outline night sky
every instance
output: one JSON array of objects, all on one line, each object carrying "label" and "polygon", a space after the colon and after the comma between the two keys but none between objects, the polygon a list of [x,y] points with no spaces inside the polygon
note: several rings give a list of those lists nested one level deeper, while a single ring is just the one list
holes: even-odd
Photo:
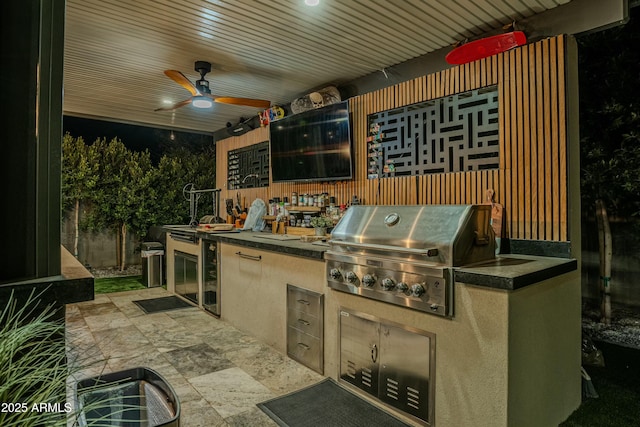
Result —
[{"label": "night sky", "polygon": [[[183,146],[195,151],[212,146],[213,142],[212,136],[194,133],[176,131],[111,122],[88,119],[69,116],[63,116],[63,133],[69,133],[74,137],[82,137],[86,143],[90,144],[99,138],[104,138],[109,141],[117,136],[127,148],[136,151],[149,150],[153,162],[157,162],[164,153],[173,149]],[[173,133],[174,138],[170,139]]]}]

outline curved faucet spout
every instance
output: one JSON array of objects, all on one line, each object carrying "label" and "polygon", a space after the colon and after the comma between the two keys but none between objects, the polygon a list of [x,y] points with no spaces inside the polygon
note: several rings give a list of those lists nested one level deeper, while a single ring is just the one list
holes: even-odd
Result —
[{"label": "curved faucet spout", "polygon": [[252,177],[257,179],[258,177],[259,179],[259,175],[257,174],[249,174],[245,176],[242,181],[243,185],[245,183],[247,179]]}]

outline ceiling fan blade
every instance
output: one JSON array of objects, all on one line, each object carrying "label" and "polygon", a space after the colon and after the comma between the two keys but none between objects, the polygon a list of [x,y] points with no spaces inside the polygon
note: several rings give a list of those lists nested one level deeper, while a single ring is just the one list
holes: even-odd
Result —
[{"label": "ceiling fan blade", "polygon": [[246,98],[224,97],[210,96],[215,102],[227,104],[240,105],[254,107],[264,109],[269,108],[271,104],[269,100],[252,99]]},{"label": "ceiling fan blade", "polygon": [[188,99],[183,101],[181,101],[177,103],[172,106],[159,108],[158,108],[153,111],[171,111],[189,104],[192,102],[192,97]]},{"label": "ceiling fan blade", "polygon": [[166,76],[167,76],[183,87],[190,92],[194,96],[202,95],[201,94],[193,83],[179,71],[173,70],[165,70],[164,72]]}]

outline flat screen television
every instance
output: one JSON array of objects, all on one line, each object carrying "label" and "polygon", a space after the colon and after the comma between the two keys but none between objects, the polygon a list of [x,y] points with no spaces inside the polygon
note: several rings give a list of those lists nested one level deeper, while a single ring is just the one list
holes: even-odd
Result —
[{"label": "flat screen television", "polygon": [[301,182],[347,180],[353,177],[352,147],[348,103],[346,101],[307,111],[286,117],[270,124],[270,151],[272,182]]}]

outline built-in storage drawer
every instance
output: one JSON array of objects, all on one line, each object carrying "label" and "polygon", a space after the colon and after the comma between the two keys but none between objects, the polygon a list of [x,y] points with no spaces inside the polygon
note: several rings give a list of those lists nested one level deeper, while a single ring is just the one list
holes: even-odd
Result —
[{"label": "built-in storage drawer", "polygon": [[302,312],[318,318],[320,315],[323,295],[315,292],[311,291],[289,284],[287,286],[287,306],[289,310],[293,310]]},{"label": "built-in storage drawer", "polygon": [[307,313],[295,310],[289,309],[287,315],[287,323],[288,327],[292,327],[313,336],[318,337],[321,335],[321,325],[317,316],[313,316]]},{"label": "built-in storage drawer", "polygon": [[324,302],[323,295],[315,292],[292,285],[287,283],[287,354],[293,359],[322,374],[324,366],[323,349],[323,306]]},{"label": "built-in storage drawer", "polygon": [[308,367],[318,372],[322,373],[322,343],[320,338],[311,336],[291,327],[288,327],[287,336],[287,352],[290,357]]}]

